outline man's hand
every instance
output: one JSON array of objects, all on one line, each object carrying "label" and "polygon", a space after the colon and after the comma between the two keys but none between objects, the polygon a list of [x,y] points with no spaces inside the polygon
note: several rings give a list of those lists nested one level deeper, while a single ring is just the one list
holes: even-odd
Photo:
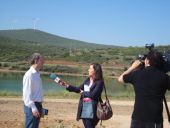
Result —
[{"label": "man's hand", "polygon": [[37,111],[39,110],[35,110],[31,112],[34,114],[32,115],[38,118],[39,116],[40,118],[40,113]]},{"label": "man's hand", "polygon": [[139,60],[135,60],[132,64],[130,68],[133,70],[139,67],[140,66],[142,62]]},{"label": "man's hand", "polygon": [[142,62],[139,60],[135,60],[131,66],[124,72],[118,77],[118,81],[122,83],[124,83],[123,76],[126,74],[128,74],[136,69],[140,66]]}]

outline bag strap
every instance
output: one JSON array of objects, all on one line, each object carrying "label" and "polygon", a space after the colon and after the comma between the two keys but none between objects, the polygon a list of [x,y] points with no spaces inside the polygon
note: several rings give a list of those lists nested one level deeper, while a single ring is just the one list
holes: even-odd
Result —
[{"label": "bag strap", "polygon": [[100,120],[100,126],[102,126],[102,120]]},{"label": "bag strap", "polygon": [[[104,87],[105,99],[109,101],[106,90],[105,84],[102,86]],[[103,103],[103,101],[101,97],[99,97],[99,101]]]},{"label": "bag strap", "polygon": [[105,84],[104,83],[104,89],[106,101],[107,99],[109,101],[106,90]]},{"label": "bag strap", "polygon": [[165,95],[163,99],[165,106],[168,118],[168,122],[170,123],[170,112],[169,111],[167,102],[165,97]]}]

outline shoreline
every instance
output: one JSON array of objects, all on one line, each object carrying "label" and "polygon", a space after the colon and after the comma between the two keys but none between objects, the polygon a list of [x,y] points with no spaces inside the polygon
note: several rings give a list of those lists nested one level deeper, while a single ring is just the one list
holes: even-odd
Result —
[{"label": "shoreline", "polygon": [[[25,73],[26,71],[19,70],[15,70],[3,69],[0,68],[0,73]],[[86,77],[89,75],[80,74],[70,73],[64,73],[52,72],[59,75],[72,76]],[[52,73],[50,72],[46,72],[40,71],[41,74],[45,74],[48,75]],[[107,76],[105,77],[112,78],[116,78],[119,76]]]}]

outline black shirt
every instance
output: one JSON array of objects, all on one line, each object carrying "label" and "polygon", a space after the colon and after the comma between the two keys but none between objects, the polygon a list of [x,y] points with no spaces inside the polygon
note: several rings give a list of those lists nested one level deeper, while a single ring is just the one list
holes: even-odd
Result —
[{"label": "black shirt", "polygon": [[141,70],[137,70],[128,74],[124,75],[123,78],[124,82],[133,84],[134,89],[135,93],[135,101],[134,110],[132,115],[132,119],[135,120],[143,121],[144,122],[163,122],[163,118],[162,114],[163,108],[163,98],[165,93],[167,89],[170,89],[170,79],[168,75],[160,71],[153,67],[149,66]]}]

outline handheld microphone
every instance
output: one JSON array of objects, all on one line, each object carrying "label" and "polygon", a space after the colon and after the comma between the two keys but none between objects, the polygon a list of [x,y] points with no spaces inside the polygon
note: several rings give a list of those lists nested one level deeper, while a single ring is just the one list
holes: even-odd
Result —
[{"label": "handheld microphone", "polygon": [[58,83],[62,81],[61,80],[56,74],[52,73],[51,75],[50,73],[50,79],[54,80],[57,84]]}]

